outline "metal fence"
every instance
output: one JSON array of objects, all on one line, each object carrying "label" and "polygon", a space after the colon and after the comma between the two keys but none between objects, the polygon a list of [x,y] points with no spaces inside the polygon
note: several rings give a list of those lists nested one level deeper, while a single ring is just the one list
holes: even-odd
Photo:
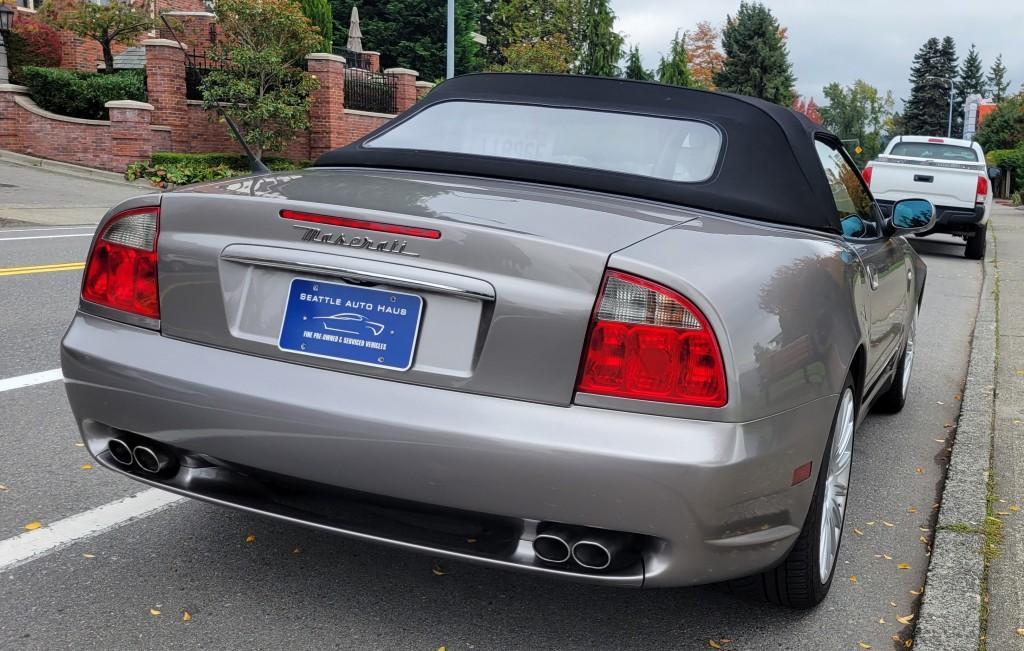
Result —
[{"label": "metal fence", "polygon": [[344,106],[349,109],[391,114],[397,113],[397,90],[396,78],[392,76],[361,69],[346,70],[344,92]]},{"label": "metal fence", "polygon": [[370,70],[370,57],[363,52],[359,52],[342,47],[334,46],[332,50],[333,55],[344,57],[345,61],[346,67],[350,69],[355,69]]},{"label": "metal fence", "polygon": [[187,57],[185,72],[186,96],[188,100],[203,100],[201,85],[207,74],[213,70],[225,68],[225,64],[219,61],[208,57],[204,54],[192,54]]}]

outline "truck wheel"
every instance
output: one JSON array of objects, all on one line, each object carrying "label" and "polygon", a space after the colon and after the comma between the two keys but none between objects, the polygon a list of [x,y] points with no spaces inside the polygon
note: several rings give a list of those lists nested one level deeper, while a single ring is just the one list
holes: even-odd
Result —
[{"label": "truck wheel", "polygon": [[978,228],[973,235],[968,238],[965,249],[965,258],[975,260],[984,259],[987,246],[987,224]]}]

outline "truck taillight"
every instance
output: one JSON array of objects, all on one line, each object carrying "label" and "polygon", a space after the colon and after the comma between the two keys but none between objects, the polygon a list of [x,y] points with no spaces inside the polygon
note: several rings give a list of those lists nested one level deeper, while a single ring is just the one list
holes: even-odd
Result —
[{"label": "truck taillight", "polygon": [[715,335],[703,313],[688,300],[672,290],[647,280],[618,271],[609,271],[606,275],[587,339],[577,391],[635,399],[716,407],[724,406],[728,400],[723,360]]},{"label": "truck taillight", "polygon": [[989,183],[987,178],[983,176],[979,176],[977,180],[976,191],[976,203],[984,203],[987,196]]},{"label": "truck taillight", "polygon": [[160,318],[157,278],[157,242],[159,231],[159,207],[147,207],[127,210],[116,215],[106,224],[91,250],[85,269],[81,297],[86,301],[136,315],[156,319]]},{"label": "truck taillight", "polygon": [[869,165],[862,170],[862,177],[865,183],[870,187],[871,180],[872,174],[872,169]]}]

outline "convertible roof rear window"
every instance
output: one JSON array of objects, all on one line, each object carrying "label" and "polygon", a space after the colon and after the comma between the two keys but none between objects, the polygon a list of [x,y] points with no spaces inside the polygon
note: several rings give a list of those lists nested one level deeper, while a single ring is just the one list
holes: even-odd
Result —
[{"label": "convertible roof rear window", "polygon": [[714,172],[722,146],[722,136],[718,130],[706,123],[691,120],[573,108],[558,108],[534,105],[471,101],[447,101],[429,107],[364,143],[363,147],[419,150],[504,158],[610,171],[679,182],[698,182],[708,180]]}]

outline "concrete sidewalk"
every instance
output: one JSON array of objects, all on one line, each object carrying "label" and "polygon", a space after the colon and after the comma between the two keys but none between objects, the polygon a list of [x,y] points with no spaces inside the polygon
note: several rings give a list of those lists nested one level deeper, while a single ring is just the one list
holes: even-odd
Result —
[{"label": "concrete sidewalk", "polygon": [[961,412],[933,544],[933,551],[915,636],[915,650],[1024,651],[1024,211],[996,205],[989,229],[989,244],[978,317],[971,345],[971,358]]},{"label": "concrete sidewalk", "polygon": [[40,225],[65,225],[96,224],[110,207],[123,199],[152,192],[156,190],[120,182],[80,176],[40,167],[16,163],[5,159],[0,159],[0,224],[23,223]]}]

